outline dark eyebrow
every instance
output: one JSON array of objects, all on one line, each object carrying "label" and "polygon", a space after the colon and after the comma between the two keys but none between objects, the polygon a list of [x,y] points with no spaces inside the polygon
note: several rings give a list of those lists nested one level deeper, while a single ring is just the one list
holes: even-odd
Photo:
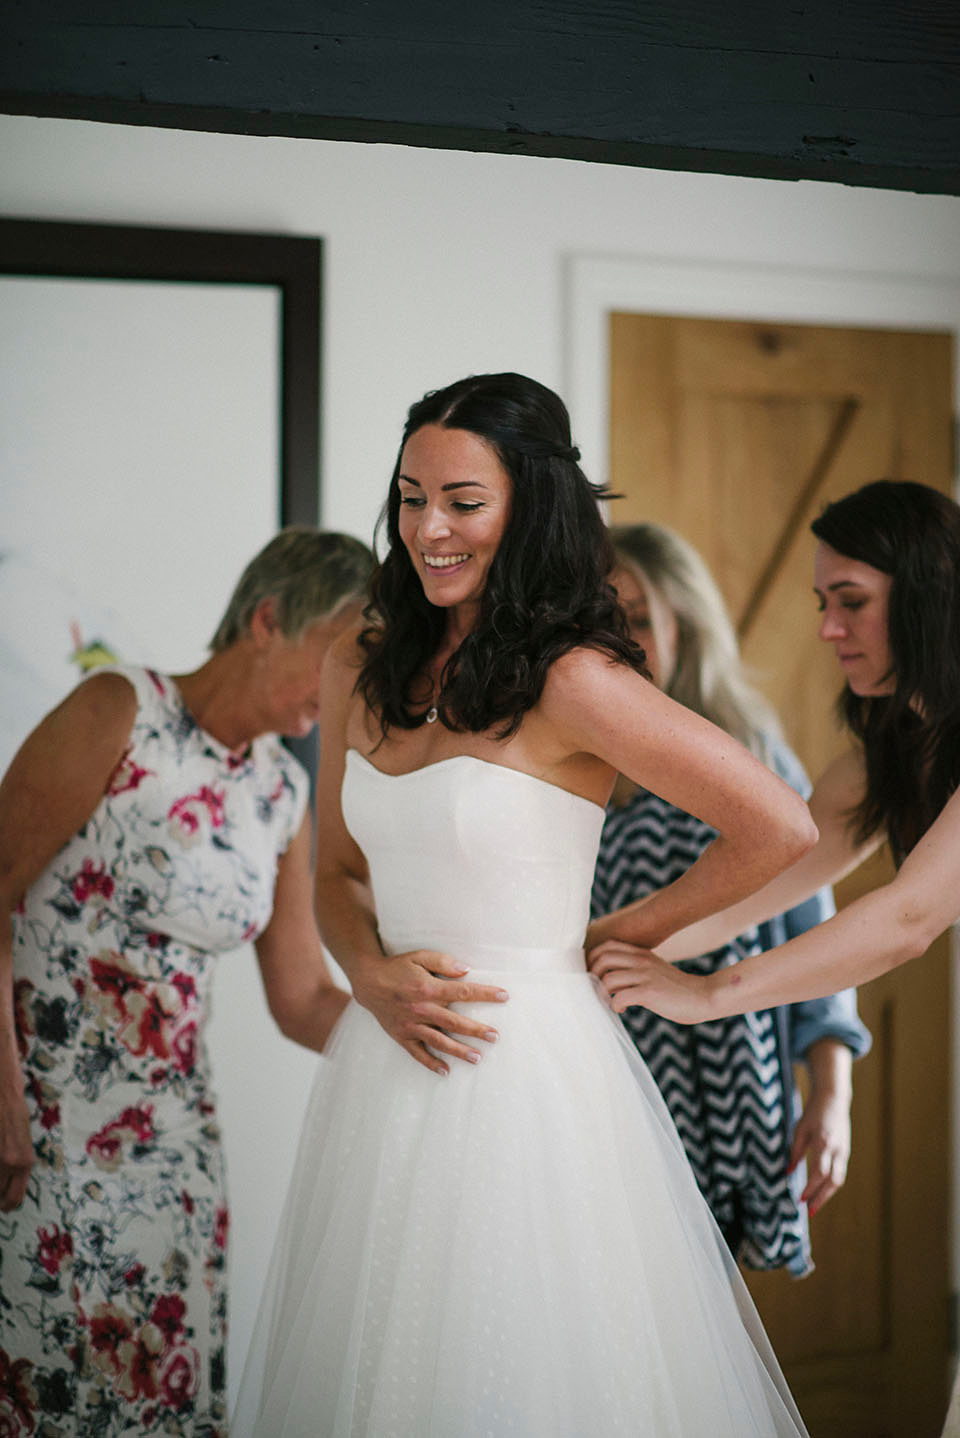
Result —
[{"label": "dark eyebrow", "polygon": [[[840,589],[850,587],[860,589],[864,587],[860,582],[853,579],[842,579],[827,586],[827,592],[834,592]],[[820,595],[821,591],[814,586],[813,591],[816,595]]]},{"label": "dark eyebrow", "polygon": [[[441,487],[442,492],[446,492],[456,490],[467,487],[472,487],[487,488],[480,481],[468,480],[447,483]],[[398,482],[405,482],[419,488],[423,486],[414,478],[401,473],[398,476]]]}]

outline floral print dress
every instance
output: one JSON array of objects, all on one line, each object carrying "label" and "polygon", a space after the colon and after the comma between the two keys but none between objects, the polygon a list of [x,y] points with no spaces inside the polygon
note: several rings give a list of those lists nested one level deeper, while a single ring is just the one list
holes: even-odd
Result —
[{"label": "floral print dress", "polygon": [[259,935],[271,916],[277,861],[302,822],[308,785],[303,769],[274,736],[263,736],[237,755],[195,725],[171,680],[146,670],[122,667],[140,700],[128,748],[94,814],[26,893],[14,923],[14,992],[36,1155],[24,1205],[0,1218],[0,1438],[161,1434],[209,1438],[225,1433],[226,1244],[228,1220],[220,1139],[203,1038],[213,957]]}]

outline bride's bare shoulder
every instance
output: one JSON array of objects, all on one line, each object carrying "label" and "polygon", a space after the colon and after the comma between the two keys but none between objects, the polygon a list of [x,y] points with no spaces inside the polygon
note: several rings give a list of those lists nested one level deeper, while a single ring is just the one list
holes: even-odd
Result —
[{"label": "bride's bare shoulder", "polygon": [[628,664],[605,651],[585,645],[580,645],[570,649],[551,664],[544,686],[543,701],[547,709],[583,702],[595,703],[600,694],[611,695],[625,687],[632,692],[638,686],[649,686],[640,674]]}]

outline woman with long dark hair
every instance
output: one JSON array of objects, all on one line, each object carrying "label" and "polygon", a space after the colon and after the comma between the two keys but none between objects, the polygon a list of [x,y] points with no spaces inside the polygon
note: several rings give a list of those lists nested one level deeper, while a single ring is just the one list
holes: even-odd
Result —
[{"label": "woman with long dark hair", "polygon": [[[935,939],[960,918],[960,507],[943,493],[915,482],[880,480],[829,505],[811,527],[818,541],[813,585],[822,616],[819,636],[834,647],[846,681],[838,706],[854,742],[850,750],[831,764],[816,785],[809,804],[821,836],[809,854],[746,901],[659,942],[638,908],[627,908],[599,922],[588,937],[591,968],[603,983],[617,1012],[638,1004],[676,1022],[688,1024],[817,997],[845,985],[858,986],[924,954]],[[751,923],[759,922],[855,869],[886,837],[897,868],[891,881],[858,898],[833,918],[767,953],[747,958],[734,969],[705,975],[683,974],[672,961],[710,950]],[[955,1386],[945,1433],[960,1435],[960,1380]]]},{"label": "woman with long dark hair", "polygon": [[[821,614],[820,638],[833,645],[846,680],[839,707],[855,744],[824,771],[809,802],[819,829],[819,842],[801,860],[748,899],[663,941],[638,905],[601,919],[590,933],[591,962],[619,1011],[638,1003],[684,1024],[813,997],[863,983],[921,955],[960,913],[960,506],[939,491],[910,481],[880,480],[829,505],[811,527],[818,539],[813,582]],[[664,961],[706,951],[748,925],[801,900],[821,884],[841,879],[885,840],[889,840],[897,868],[892,880],[856,900],[836,916],[786,944],[719,973],[702,976],[683,973]]]},{"label": "woman with long dark hair", "polygon": [[[618,770],[661,790],[719,830],[720,837],[684,877],[652,899],[666,930],[764,882],[814,840],[804,803],[729,736],[659,693],[648,681],[607,577],[612,561],[594,490],[580,470],[564,405],[550,390],[518,374],[475,376],[429,395],[410,410],[385,512],[389,544],[364,627],[335,647],[324,674],[316,900],[323,936],[361,996],[387,985],[393,964],[430,973],[436,957],[469,965],[472,979],[509,990],[493,1045],[439,1079],[401,1050],[362,1006],[347,1006],[311,1100],[273,1270],[274,1295],[260,1325],[237,1429],[275,1438],[293,1434],[561,1438],[641,1432],[683,1438],[803,1433],[803,1428],[733,1264],[701,1198],[657,1089],[587,975],[582,947],[602,809]],[[429,1011],[424,1031],[408,1040],[412,1058],[430,1046]]]}]

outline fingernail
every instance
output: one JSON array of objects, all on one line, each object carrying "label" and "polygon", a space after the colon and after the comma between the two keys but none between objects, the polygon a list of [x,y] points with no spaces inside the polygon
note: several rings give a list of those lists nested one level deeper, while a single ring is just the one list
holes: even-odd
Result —
[{"label": "fingernail", "polygon": [[467,974],[470,970],[466,967],[461,965],[457,965],[452,968],[452,973],[457,976],[461,977]]},{"label": "fingernail", "polygon": [[490,1042],[496,1042],[499,1036],[498,1031],[489,1028],[484,1034],[484,1038]]},{"label": "fingernail", "polygon": [[498,1000],[506,1000],[510,997],[507,991],[502,989],[495,990]]},{"label": "fingernail", "polygon": [[475,1064],[479,1062],[481,1057],[480,1053],[475,1051],[469,1051],[467,1055],[468,1061]]}]

